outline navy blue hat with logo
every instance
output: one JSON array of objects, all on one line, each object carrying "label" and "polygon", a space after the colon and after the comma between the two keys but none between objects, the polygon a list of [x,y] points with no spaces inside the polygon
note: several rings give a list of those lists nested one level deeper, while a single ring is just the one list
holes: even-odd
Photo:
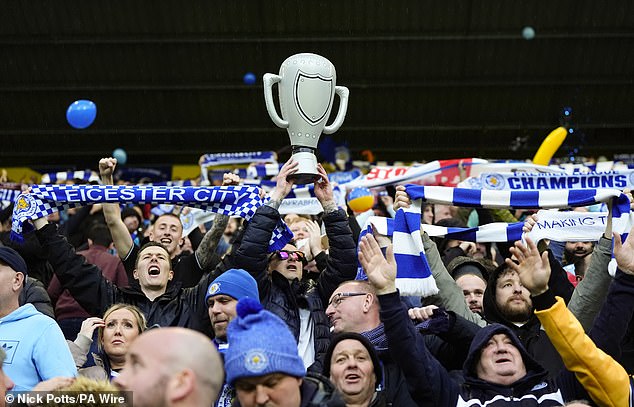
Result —
[{"label": "navy blue hat with logo", "polygon": [[16,272],[21,272],[24,276],[26,280],[28,273],[28,269],[26,264],[24,260],[17,251],[9,247],[3,246],[0,249],[0,260],[6,264]]},{"label": "navy blue hat with logo", "polygon": [[237,300],[247,297],[259,300],[259,293],[256,281],[249,273],[242,269],[229,269],[214,280],[209,286],[205,298],[205,303],[210,297],[223,294],[227,295]]},{"label": "navy blue hat with logo", "polygon": [[299,378],[304,377],[306,372],[303,362],[298,353],[296,340],[285,322],[273,313],[263,309],[259,302],[250,298],[239,299],[236,310],[238,315],[229,324],[227,334],[229,346],[225,354],[226,382],[232,386],[238,378],[259,377],[274,373],[280,373]]}]

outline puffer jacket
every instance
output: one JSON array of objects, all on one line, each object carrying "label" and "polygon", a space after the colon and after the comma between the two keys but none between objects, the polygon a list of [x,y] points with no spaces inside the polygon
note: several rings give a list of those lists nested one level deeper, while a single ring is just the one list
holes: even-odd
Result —
[{"label": "puffer jacket", "polygon": [[308,309],[314,325],[314,337],[315,363],[309,367],[309,371],[320,372],[323,358],[330,341],[330,327],[325,311],[329,298],[340,283],[354,279],[356,275],[357,262],[356,257],[356,248],[345,212],[341,209],[324,215],[323,219],[329,241],[329,257],[326,269],[321,273],[314,286],[298,281],[290,282],[275,270],[270,276],[267,272],[268,262],[268,245],[274,230],[280,218],[279,211],[265,204],[259,208],[245,229],[242,242],[234,257],[235,265],[248,271],[257,280],[262,305],[285,321],[297,339],[299,339],[300,323],[299,308]]},{"label": "puffer jacket", "polygon": [[47,257],[63,287],[69,290],[78,303],[93,316],[101,316],[107,308],[116,303],[125,303],[135,305],[141,309],[146,317],[148,326],[176,326],[190,328],[208,334],[211,325],[204,299],[208,285],[214,280],[216,274],[208,273],[195,287],[183,289],[178,283],[169,284],[165,293],[152,301],[145,296],[138,284],[133,284],[128,287],[118,287],[105,279],[97,266],[85,262],[85,258],[75,253],[74,249],[65,238],[57,233],[56,226],[52,224],[48,224],[36,232],[38,239],[47,252]]}]

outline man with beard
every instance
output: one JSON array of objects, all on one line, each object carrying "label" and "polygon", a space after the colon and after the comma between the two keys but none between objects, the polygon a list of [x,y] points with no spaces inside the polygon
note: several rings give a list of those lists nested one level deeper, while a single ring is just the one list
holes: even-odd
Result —
[{"label": "man with beard", "polygon": [[549,372],[550,376],[554,376],[564,368],[563,362],[546,334],[541,328],[541,324],[533,312],[533,305],[529,291],[522,285],[518,274],[507,266],[503,265],[495,269],[490,276],[484,295],[484,317],[488,323],[500,323],[511,329],[518,337],[530,355],[534,358]]},{"label": "man with beard", "polygon": [[564,269],[573,276],[574,276],[577,282],[583,279],[590,264],[594,247],[594,242],[586,241],[588,242],[566,242],[564,249]]},{"label": "man with beard", "polygon": [[[240,269],[229,269],[214,280],[209,286],[205,297],[205,301],[208,306],[208,311],[211,324],[215,336],[213,341],[222,357],[229,347],[227,339],[227,328],[229,324],[237,315],[236,307],[239,300],[243,298],[250,298],[259,302],[259,295],[257,283],[254,279],[247,271]],[[216,407],[221,407],[230,406],[235,398],[235,389],[227,383],[224,383],[222,390],[215,404]]]}]

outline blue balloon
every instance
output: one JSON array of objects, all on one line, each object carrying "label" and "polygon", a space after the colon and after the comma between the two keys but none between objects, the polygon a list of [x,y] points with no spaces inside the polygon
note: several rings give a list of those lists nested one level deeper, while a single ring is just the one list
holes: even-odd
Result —
[{"label": "blue balloon", "polygon": [[125,150],[121,148],[117,148],[113,151],[112,155],[116,160],[117,158],[117,163],[122,165],[126,164],[127,160],[127,154]]},{"label": "blue balloon", "polygon": [[80,129],[84,129],[90,126],[96,118],[97,110],[95,103],[89,100],[78,100],[70,104],[66,112],[66,117],[68,122],[73,128]]},{"label": "blue balloon", "polygon": [[255,74],[251,72],[247,72],[244,76],[243,78],[243,82],[247,85],[252,85],[256,83],[256,78]]}]

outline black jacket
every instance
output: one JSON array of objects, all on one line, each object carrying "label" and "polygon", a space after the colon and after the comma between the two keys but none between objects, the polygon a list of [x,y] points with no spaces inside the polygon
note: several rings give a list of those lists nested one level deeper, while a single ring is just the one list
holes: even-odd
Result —
[{"label": "black jacket", "polygon": [[101,316],[108,307],[116,303],[125,303],[135,305],[141,309],[146,316],[148,326],[177,326],[191,328],[208,334],[211,325],[204,300],[207,288],[216,275],[208,274],[195,287],[184,289],[177,283],[168,285],[167,290],[164,294],[152,301],[148,299],[135,282],[129,287],[118,287],[105,279],[97,266],[86,262],[84,257],[75,253],[73,248],[64,237],[58,234],[55,225],[49,224],[36,232],[39,240],[46,251],[48,259],[52,266],[63,287],[69,290],[78,303],[90,314],[96,316]]},{"label": "black jacket", "polygon": [[315,286],[294,280],[290,285],[287,279],[277,272],[267,274],[268,260],[268,246],[273,232],[280,218],[279,212],[271,207],[264,205],[259,208],[247,226],[240,246],[234,259],[236,267],[246,269],[257,281],[262,305],[285,321],[298,340],[300,332],[300,323],[299,308],[308,309],[314,326],[315,363],[310,367],[311,371],[320,372],[322,360],[330,341],[330,327],[325,311],[329,298],[340,283],[354,279],[357,271],[356,246],[344,211],[340,209],[324,215],[323,219],[330,246],[328,264],[325,270],[321,273]]}]

